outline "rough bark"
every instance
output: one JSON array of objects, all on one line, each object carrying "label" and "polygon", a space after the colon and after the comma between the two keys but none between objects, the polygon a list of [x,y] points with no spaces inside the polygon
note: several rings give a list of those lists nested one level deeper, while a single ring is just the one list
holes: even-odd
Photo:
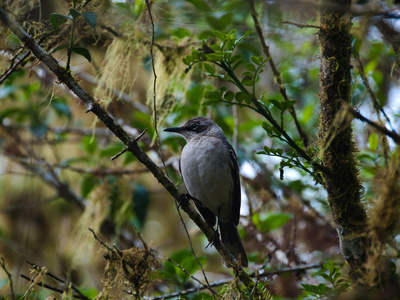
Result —
[{"label": "rough bark", "polygon": [[345,13],[350,11],[351,0],[327,0],[322,3],[320,14],[320,28],[319,37],[321,62],[320,73],[320,99],[321,103],[319,137],[320,141],[321,157],[323,164],[329,171],[324,173],[325,186],[328,193],[328,199],[339,236],[342,252],[350,267],[350,273],[353,281],[357,282],[360,277],[366,256],[366,241],[365,234],[367,219],[366,213],[361,202],[361,186],[354,154],[356,150],[353,140],[352,128],[346,117],[344,104],[349,104],[351,99],[351,76],[350,71],[352,67],[350,61],[352,51],[351,46],[352,36],[350,32],[352,24],[350,14]]}]

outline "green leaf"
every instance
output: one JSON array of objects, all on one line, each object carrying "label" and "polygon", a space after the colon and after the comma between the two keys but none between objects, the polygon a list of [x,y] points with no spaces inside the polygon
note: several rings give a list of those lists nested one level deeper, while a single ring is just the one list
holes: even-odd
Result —
[{"label": "green leaf", "polygon": [[272,134],[272,126],[265,122],[263,122],[262,126],[263,128],[269,135]]},{"label": "green leaf", "polygon": [[91,62],[91,56],[89,52],[86,48],[80,47],[73,47],[72,50],[74,52],[77,54],[78,54],[84,57],[90,62]]},{"label": "green leaf", "polygon": [[293,214],[281,213],[274,213],[268,215],[260,221],[259,228],[261,230],[265,232],[268,232],[281,227],[287,223],[287,222],[293,218]]},{"label": "green leaf", "polygon": [[261,63],[260,59],[256,56],[251,56],[251,60],[254,64],[258,65],[262,64]]},{"label": "green leaf", "polygon": [[215,70],[213,66],[209,64],[205,63],[203,63],[203,65],[205,69],[210,75],[214,75],[215,74]]},{"label": "green leaf", "polygon": [[79,11],[73,8],[70,8],[70,15],[74,18],[72,19],[77,19],[79,17],[84,15]]},{"label": "green leaf", "polygon": [[214,53],[206,54],[207,61],[221,61],[223,58],[224,52],[216,52],[218,53]]},{"label": "green leaf", "polygon": [[63,24],[65,20],[72,20],[72,17],[63,15],[56,13],[52,13],[51,15],[50,13],[49,19],[55,33],[58,33],[58,30],[61,25],[62,24]]},{"label": "green leaf", "polygon": [[273,99],[269,99],[268,101],[274,105],[277,109],[282,110],[281,102],[277,100]]},{"label": "green leaf", "polygon": [[231,91],[229,91],[225,93],[224,98],[226,101],[231,102],[233,101],[234,97],[234,93]]},{"label": "green leaf", "polygon": [[84,136],[81,141],[81,143],[84,149],[87,153],[92,154],[96,151],[97,147],[97,142],[96,138],[95,138],[91,136]]},{"label": "green leaf", "polygon": [[375,133],[372,133],[369,137],[369,146],[371,150],[372,151],[376,151],[378,147],[379,144],[377,136]]},{"label": "green leaf", "polygon": [[93,12],[86,12],[82,14],[83,17],[90,26],[94,29],[95,29],[97,22],[97,15]]},{"label": "green leaf", "polygon": [[191,35],[191,31],[185,28],[178,28],[171,31],[171,36],[175,36],[179,38],[180,39],[182,39]]},{"label": "green leaf", "polygon": [[245,98],[245,102],[249,105],[251,105],[252,101],[253,101],[254,95],[252,94],[246,94]]},{"label": "green leaf", "polygon": [[243,59],[239,59],[233,66],[232,69],[234,70],[241,65],[244,61]]},{"label": "green leaf", "polygon": [[243,92],[237,92],[235,96],[236,101],[239,103],[241,103],[246,100],[246,94]]},{"label": "green leaf", "polygon": [[81,184],[81,193],[82,197],[86,198],[89,194],[100,182],[100,181],[96,176],[92,175],[84,175]]},{"label": "green leaf", "polygon": [[247,77],[242,80],[242,84],[245,86],[253,86],[253,80]]},{"label": "green leaf", "polygon": [[280,104],[283,112],[284,111],[288,109],[294,105],[294,104],[298,102],[297,100],[287,100],[289,101],[284,101],[280,102]]},{"label": "green leaf", "polygon": [[54,49],[50,51],[50,54],[52,54],[63,49],[67,48],[67,45],[61,45],[54,48]]},{"label": "green leaf", "polygon": [[246,69],[252,72],[255,72],[256,70],[256,66],[255,68],[254,64],[250,63],[247,63],[245,66]]},{"label": "green leaf", "polygon": [[207,100],[209,101],[205,101],[204,100],[203,105],[210,106],[218,103],[221,101],[213,100]]}]

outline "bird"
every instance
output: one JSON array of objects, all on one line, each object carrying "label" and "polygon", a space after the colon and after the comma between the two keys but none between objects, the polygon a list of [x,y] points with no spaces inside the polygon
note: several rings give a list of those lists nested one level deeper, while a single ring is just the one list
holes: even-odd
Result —
[{"label": "bird", "polygon": [[166,128],[164,131],[171,132],[179,134],[185,138],[186,144],[182,150],[179,167],[182,178],[188,194],[184,194],[187,201],[192,199],[203,218],[212,228],[216,225],[214,232],[214,238],[209,245],[213,243],[215,236],[218,236],[218,228],[221,237],[222,243],[243,267],[248,267],[248,259],[237,228],[239,223],[241,202],[241,192],[239,170],[236,154],[232,146],[227,139],[222,129],[216,123],[209,119],[204,117],[194,117],[186,122],[183,126],[179,127]]}]

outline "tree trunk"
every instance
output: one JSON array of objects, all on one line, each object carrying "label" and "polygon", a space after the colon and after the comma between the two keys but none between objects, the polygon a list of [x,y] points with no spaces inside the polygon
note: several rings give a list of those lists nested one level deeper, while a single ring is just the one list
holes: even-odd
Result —
[{"label": "tree trunk", "polygon": [[319,137],[320,141],[321,157],[323,164],[329,171],[324,174],[325,186],[328,193],[328,199],[339,236],[342,252],[350,267],[350,272],[353,282],[357,282],[362,273],[362,266],[366,256],[365,234],[367,219],[366,213],[361,202],[361,187],[354,155],[356,150],[353,140],[352,128],[343,108],[346,104],[350,104],[351,78],[350,71],[352,67],[350,61],[352,50],[351,46],[352,38],[350,31],[352,26],[350,11],[351,0],[322,1],[322,8],[320,12],[320,28],[319,37],[321,62],[320,73],[320,99],[321,103]]}]

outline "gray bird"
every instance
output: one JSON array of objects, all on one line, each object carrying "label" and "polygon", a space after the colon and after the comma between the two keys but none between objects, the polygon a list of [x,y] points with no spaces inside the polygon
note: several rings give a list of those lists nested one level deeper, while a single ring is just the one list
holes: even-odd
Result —
[{"label": "gray bird", "polygon": [[218,236],[218,226],[219,228],[222,242],[231,253],[244,267],[248,267],[248,260],[236,226],[238,225],[240,216],[241,194],[239,171],[236,154],[230,143],[229,143],[222,130],[218,125],[209,119],[202,117],[196,117],[186,122],[182,127],[167,128],[165,131],[178,133],[184,137],[187,142],[182,151],[180,162],[180,171],[186,188],[190,197],[207,223],[212,227],[217,223],[217,228],[214,233]]}]

